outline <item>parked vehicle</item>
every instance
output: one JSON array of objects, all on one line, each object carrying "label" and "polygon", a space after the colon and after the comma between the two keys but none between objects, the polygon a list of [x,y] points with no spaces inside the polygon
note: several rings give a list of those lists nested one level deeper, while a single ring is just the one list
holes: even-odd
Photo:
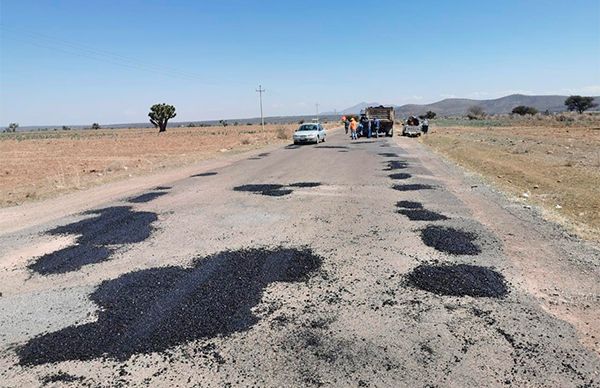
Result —
[{"label": "parked vehicle", "polygon": [[372,124],[372,136],[379,136],[380,134],[384,134],[387,136],[393,136],[395,115],[393,107],[386,107],[381,105],[376,107],[367,107],[364,113],[369,120],[379,119],[380,123],[379,130],[377,134],[375,131],[375,129]]},{"label": "parked vehicle", "polygon": [[412,137],[417,136],[421,136],[422,132],[422,125],[418,118],[414,116],[410,116],[406,121],[406,122],[403,126],[403,130],[402,135],[405,136]]},{"label": "parked vehicle", "polygon": [[326,133],[324,127],[319,123],[308,123],[300,125],[293,135],[294,144],[309,143],[313,143],[317,144],[322,141],[324,142],[326,139]]}]

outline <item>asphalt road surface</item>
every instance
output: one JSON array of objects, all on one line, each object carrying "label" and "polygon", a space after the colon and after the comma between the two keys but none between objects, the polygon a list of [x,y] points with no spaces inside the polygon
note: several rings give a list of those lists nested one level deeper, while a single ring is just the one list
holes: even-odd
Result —
[{"label": "asphalt road surface", "polygon": [[227,157],[155,176],[121,182],[18,208],[0,209],[0,386],[350,386],[471,387],[475,386],[580,387],[600,386],[600,247],[578,240],[522,204],[506,198],[478,179],[434,155],[414,139],[389,138],[349,140],[340,130],[330,132],[327,143],[302,146],[273,146],[257,152]]}]

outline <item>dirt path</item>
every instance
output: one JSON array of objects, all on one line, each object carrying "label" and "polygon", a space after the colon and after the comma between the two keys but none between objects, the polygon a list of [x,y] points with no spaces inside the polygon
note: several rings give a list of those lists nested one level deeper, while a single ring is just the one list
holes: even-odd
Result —
[{"label": "dirt path", "polygon": [[0,379],[8,386],[35,386],[56,382],[76,386],[313,386],[594,386],[599,383],[598,322],[600,283],[598,247],[575,241],[534,213],[515,204],[433,154],[417,142],[402,138],[349,141],[338,131],[320,146],[275,147],[228,161],[182,170],[175,176],[149,177],[128,187],[116,184],[29,207],[1,210],[13,217],[0,228],[0,267]]}]

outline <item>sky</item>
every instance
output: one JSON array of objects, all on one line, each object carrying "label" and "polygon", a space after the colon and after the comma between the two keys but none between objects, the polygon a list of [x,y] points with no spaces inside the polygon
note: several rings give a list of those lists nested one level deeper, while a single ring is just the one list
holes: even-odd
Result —
[{"label": "sky", "polygon": [[14,121],[22,125],[79,125],[145,122],[151,105],[162,101],[174,105],[178,113],[174,121],[259,117],[258,84],[266,88],[263,98],[265,116],[314,114],[318,102],[320,112],[344,109],[363,101],[391,104],[428,103],[451,97],[489,99],[514,93],[600,95],[600,0],[409,1],[244,0],[161,1],[155,0],[0,0],[0,127]]}]

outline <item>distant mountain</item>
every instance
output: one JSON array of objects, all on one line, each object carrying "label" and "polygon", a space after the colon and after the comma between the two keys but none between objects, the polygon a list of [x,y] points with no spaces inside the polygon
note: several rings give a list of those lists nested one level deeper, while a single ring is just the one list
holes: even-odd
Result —
[{"label": "distant mountain", "polygon": [[366,103],[368,102],[362,102],[338,112],[325,112],[321,114],[324,115],[345,114],[354,114],[359,113],[359,112],[367,107],[372,106],[376,106],[381,105],[380,103],[376,102]]},{"label": "distant mountain", "polygon": [[[442,100],[434,103],[421,105],[417,104],[408,104],[399,106],[395,106],[396,114],[398,116],[418,115],[430,110],[441,116],[464,115],[470,107],[476,105],[482,107],[485,112],[489,114],[505,114],[510,113],[514,107],[521,105],[530,106],[535,108],[542,112],[547,110],[551,112],[560,112],[567,111],[563,101],[569,96],[551,95],[542,95],[532,96],[517,94],[507,96],[495,99],[482,100],[458,98],[451,98]],[[343,110],[342,113],[358,113],[367,106],[380,105],[375,103],[371,104],[360,103],[352,107]],[[600,105],[600,97],[595,97],[595,102]]]}]

